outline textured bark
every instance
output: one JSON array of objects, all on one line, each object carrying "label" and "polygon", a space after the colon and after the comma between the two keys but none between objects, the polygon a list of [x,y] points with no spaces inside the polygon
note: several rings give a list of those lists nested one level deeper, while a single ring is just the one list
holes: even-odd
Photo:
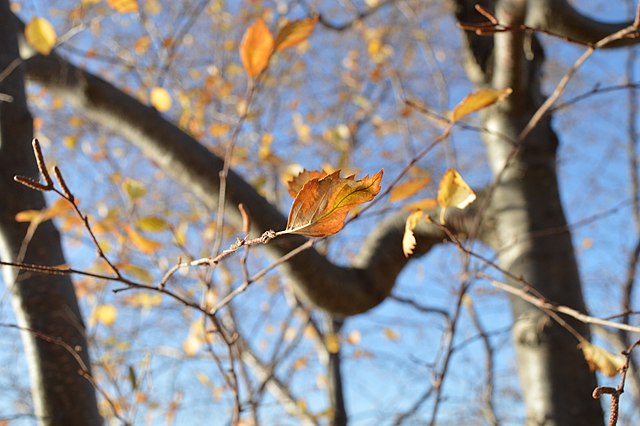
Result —
[{"label": "textured bark", "polygon": [[[89,368],[89,359],[83,324],[71,280],[68,276],[36,275],[5,267],[3,271],[4,284],[11,290],[13,306],[20,327],[28,363],[35,414],[40,425],[88,426],[101,424],[94,389],[90,382],[79,374],[82,364]],[[3,199],[0,205],[0,259],[7,261],[23,260],[28,263],[59,265],[65,263],[58,233],[50,221],[40,226],[31,239],[23,259],[17,259],[26,234],[27,225],[15,223],[15,213],[28,209],[42,209],[45,205],[43,194],[13,182],[13,175],[38,176],[31,145],[33,135],[32,118],[26,106],[23,66],[18,66],[0,82],[0,93],[13,97],[11,102],[0,101],[0,191]],[[14,61],[19,59],[16,30],[8,1],[2,0],[0,4],[0,71],[15,65]]]}]

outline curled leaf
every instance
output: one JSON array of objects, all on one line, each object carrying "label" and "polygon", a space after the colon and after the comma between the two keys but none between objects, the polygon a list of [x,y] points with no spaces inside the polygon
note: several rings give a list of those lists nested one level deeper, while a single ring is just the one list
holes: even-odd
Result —
[{"label": "curled leaf", "polygon": [[289,214],[287,227],[285,233],[292,233],[315,237],[319,237],[337,233],[343,228],[345,219],[350,210],[357,206],[374,198],[379,193],[383,170],[371,177],[367,176],[360,180],[355,180],[352,176],[348,178],[341,178],[338,171],[321,178],[313,178],[306,182],[295,198]]},{"label": "curled leaf", "polygon": [[312,33],[319,18],[315,16],[314,18],[310,18],[292,21],[283,26],[277,34],[275,42],[275,50],[278,51],[294,46],[306,40]]},{"label": "curled leaf", "polygon": [[440,222],[444,224],[444,217],[447,208],[454,207],[461,209],[463,209],[476,199],[476,195],[475,194],[457,171],[449,168],[441,180],[437,197],[437,201],[441,208]]},{"label": "curled leaf", "polygon": [[457,105],[451,113],[451,122],[454,123],[460,119],[472,113],[485,108],[508,97],[512,92],[512,88],[506,88],[504,89],[482,89],[467,96]]},{"label": "curled leaf", "polygon": [[274,50],[274,39],[269,29],[263,19],[259,18],[255,23],[246,30],[240,45],[240,57],[245,70],[250,77],[254,78],[263,72],[268,65]]},{"label": "curled leaf", "polygon": [[625,364],[625,360],[622,356],[616,355],[599,346],[591,344],[587,341],[583,341],[579,345],[588,364],[592,371],[599,371],[609,377],[613,377],[617,375],[619,371]]},{"label": "curled leaf", "polygon": [[412,255],[416,245],[416,240],[413,231],[423,216],[423,212],[420,210],[414,212],[408,216],[405,225],[405,231],[403,236],[402,245],[404,255],[408,258],[411,253]]},{"label": "curled leaf", "polygon": [[288,191],[291,196],[295,198],[306,182],[312,179],[317,178],[321,178],[327,176],[327,172],[323,170],[319,171],[309,171],[305,169],[296,176],[287,181]]}]

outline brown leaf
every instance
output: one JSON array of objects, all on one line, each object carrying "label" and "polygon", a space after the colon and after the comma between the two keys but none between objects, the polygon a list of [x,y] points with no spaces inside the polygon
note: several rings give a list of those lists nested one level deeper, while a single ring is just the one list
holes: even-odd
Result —
[{"label": "brown leaf", "polygon": [[323,170],[319,171],[309,171],[305,169],[296,176],[287,182],[288,191],[291,196],[295,198],[306,182],[312,179],[317,178],[321,178],[327,176],[327,172]]},{"label": "brown leaf", "polygon": [[487,107],[508,97],[512,92],[512,88],[506,88],[504,89],[482,89],[467,96],[455,107],[451,114],[451,122],[454,123],[460,119],[472,113]]},{"label": "brown leaf", "polygon": [[250,77],[254,78],[263,72],[266,68],[274,51],[274,39],[269,29],[263,19],[259,18],[255,23],[246,30],[240,45],[240,55],[242,63],[247,73]]},{"label": "brown leaf", "polygon": [[278,33],[275,42],[275,50],[278,51],[294,46],[306,40],[311,35],[314,30],[315,26],[318,21],[318,17],[310,18],[292,21],[283,26]]},{"label": "brown leaf", "polygon": [[374,198],[380,190],[380,183],[383,173],[383,169],[371,177],[367,176],[360,180],[355,180],[353,176],[346,178],[341,178],[338,171],[321,178],[314,178],[305,183],[297,195],[291,208],[285,233],[292,233],[315,237],[319,237],[337,233],[343,228],[345,219],[350,210],[357,206]]}]

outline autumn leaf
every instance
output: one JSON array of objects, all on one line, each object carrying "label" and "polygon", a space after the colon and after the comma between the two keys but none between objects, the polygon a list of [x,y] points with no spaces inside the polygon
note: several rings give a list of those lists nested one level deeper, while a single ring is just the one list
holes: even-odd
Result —
[{"label": "autumn leaf", "polygon": [[419,200],[409,203],[402,206],[403,209],[407,211],[424,210],[432,210],[438,206],[437,200],[430,198]]},{"label": "autumn leaf", "polygon": [[457,171],[449,168],[441,180],[437,197],[437,201],[441,208],[440,217],[440,221],[443,225],[446,210],[451,207],[463,209],[476,199],[476,195],[475,194]]},{"label": "autumn leaf", "polygon": [[379,193],[383,170],[371,177],[367,176],[360,180],[355,180],[352,176],[348,178],[341,178],[338,171],[321,178],[314,178],[306,182],[295,198],[289,214],[287,228],[282,233],[292,233],[315,237],[319,237],[337,233],[343,228],[345,219],[350,210],[363,203],[371,200]]},{"label": "autumn leaf", "polygon": [[25,27],[25,37],[28,44],[39,53],[43,55],[48,55],[55,46],[57,39],[55,31],[51,23],[47,19],[39,17],[34,17]]},{"label": "autumn leaf", "polygon": [[143,253],[148,254],[154,253],[162,247],[162,244],[156,241],[146,238],[130,226],[125,226],[125,230],[128,236],[131,243],[139,250]]},{"label": "autumn leaf", "polygon": [[167,90],[161,87],[152,87],[150,94],[150,103],[157,111],[162,112],[166,112],[170,110],[172,104],[172,100],[171,96]]},{"label": "autumn leaf", "polygon": [[240,57],[245,70],[250,77],[254,78],[263,72],[268,65],[274,50],[274,39],[269,29],[263,19],[259,18],[255,23],[246,30],[240,45]]},{"label": "autumn leaf", "polygon": [[284,25],[277,34],[275,42],[275,50],[280,51],[305,41],[312,33],[319,18],[315,16],[314,18],[310,18],[292,21]]},{"label": "autumn leaf", "polygon": [[485,108],[508,97],[512,92],[512,88],[506,88],[504,89],[482,89],[467,96],[455,107],[451,113],[451,122],[454,123],[460,119],[472,113]]},{"label": "autumn leaf", "polygon": [[140,219],[136,223],[138,227],[144,231],[149,232],[161,232],[166,230],[169,228],[169,224],[163,219],[159,217],[155,216],[147,216]]},{"label": "autumn leaf", "polygon": [[305,169],[296,176],[287,181],[288,191],[291,196],[295,198],[306,182],[312,179],[325,177],[328,173],[323,170],[319,171],[309,171]]},{"label": "autumn leaf", "polygon": [[411,179],[401,184],[396,186],[391,190],[390,195],[390,201],[393,202],[399,201],[410,197],[414,195],[422,189],[431,182],[430,176],[425,178],[419,178]]},{"label": "autumn leaf", "polygon": [[334,333],[330,333],[325,336],[325,344],[328,352],[333,353],[338,353],[340,349],[340,339],[338,334]]},{"label": "autumn leaf", "polygon": [[105,304],[97,306],[92,313],[90,320],[91,324],[94,325],[97,323],[101,323],[107,326],[113,325],[117,317],[117,309],[114,305],[110,304]]},{"label": "autumn leaf", "polygon": [[145,195],[147,191],[145,186],[141,182],[131,179],[127,179],[123,182],[122,186],[124,190],[131,200],[135,200]]},{"label": "autumn leaf", "polygon": [[416,246],[416,240],[413,231],[423,216],[423,212],[420,210],[414,212],[407,217],[405,225],[405,229],[402,242],[402,246],[405,257],[409,257],[410,254],[412,254]]},{"label": "autumn leaf", "polygon": [[609,377],[613,377],[617,375],[620,369],[624,366],[625,362],[624,357],[617,355],[611,353],[602,347],[592,344],[587,341],[583,341],[579,345],[588,364],[592,371],[599,371]]},{"label": "autumn leaf", "polygon": [[107,4],[113,9],[119,13],[123,14],[126,13],[138,12],[139,8],[137,0],[107,0]]}]

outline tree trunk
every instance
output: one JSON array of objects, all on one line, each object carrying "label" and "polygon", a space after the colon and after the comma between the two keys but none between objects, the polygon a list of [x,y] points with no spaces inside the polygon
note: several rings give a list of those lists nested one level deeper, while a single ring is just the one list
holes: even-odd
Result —
[{"label": "tree trunk", "polygon": [[[13,305],[22,336],[29,368],[35,415],[40,425],[83,426],[101,424],[93,385],[79,373],[90,374],[89,355],[81,316],[71,280],[68,276],[40,275],[3,267],[4,284],[11,290]],[[19,61],[15,23],[7,0],[0,0],[0,72],[8,74],[0,82],[0,93],[11,96],[11,102],[0,101],[0,192],[4,200],[0,205],[0,258],[5,261],[18,261],[48,265],[60,265],[65,263],[58,233],[51,221],[40,225],[32,238],[26,238],[28,225],[15,222],[15,213],[28,209],[43,209],[45,205],[43,194],[13,182],[13,175],[37,176],[37,170],[30,144],[33,135],[32,118],[27,108],[24,87],[24,73]],[[28,245],[24,257],[20,258],[22,243]]]}]

